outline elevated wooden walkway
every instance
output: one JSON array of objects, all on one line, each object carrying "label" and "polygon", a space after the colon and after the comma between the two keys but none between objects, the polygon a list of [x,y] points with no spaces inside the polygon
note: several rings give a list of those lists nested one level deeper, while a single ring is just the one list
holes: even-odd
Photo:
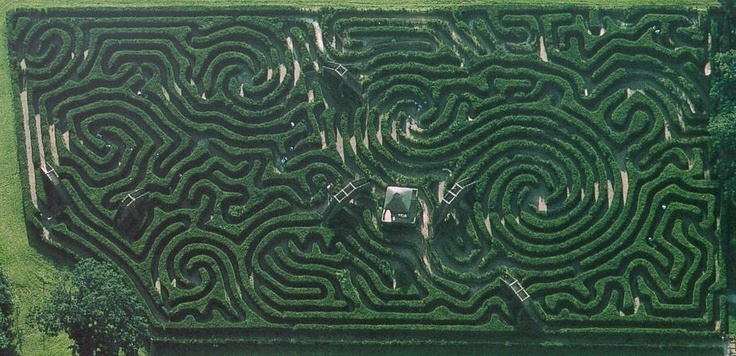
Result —
[{"label": "elevated wooden walkway", "polygon": [[530,297],[530,296],[516,278],[513,277],[507,274],[500,276],[500,278],[505,284],[511,288],[522,303]]},{"label": "elevated wooden walkway", "polygon": [[327,207],[323,210],[322,215],[325,222],[326,222],[338,211],[344,206],[344,204],[352,199],[361,191],[370,187],[370,183],[367,178],[360,178],[347,183],[344,187],[334,194],[330,195]]}]

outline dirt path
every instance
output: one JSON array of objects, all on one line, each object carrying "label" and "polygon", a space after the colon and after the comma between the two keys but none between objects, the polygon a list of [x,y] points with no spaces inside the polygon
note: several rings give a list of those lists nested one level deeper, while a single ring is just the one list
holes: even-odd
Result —
[{"label": "dirt path", "polygon": [[316,44],[317,46],[320,51],[325,52],[325,50],[323,40],[321,27],[317,21],[313,21],[312,23],[314,27],[316,39]]},{"label": "dirt path", "polygon": [[22,107],[23,121],[25,144],[27,161],[27,165],[31,198],[34,207],[38,208],[38,201],[36,189],[36,183],[35,172],[32,155],[32,144],[30,124],[27,96],[27,91],[24,90],[20,95],[21,103]]},{"label": "dirt path", "polygon": [[55,165],[58,166],[59,164],[59,159],[57,143],[56,138],[56,134],[55,125],[53,124],[49,126],[49,139],[51,147],[52,158]]},{"label": "dirt path", "polygon": [[614,196],[614,192],[612,183],[609,179],[607,182],[607,189],[608,207],[610,208],[612,204]]},{"label": "dirt path", "polygon": [[539,41],[539,45],[540,49],[539,50],[541,59],[545,62],[548,62],[548,59],[543,36],[540,36]]},{"label": "dirt path", "polygon": [[344,152],[343,139],[341,134],[339,130],[337,130],[336,135],[336,146],[339,154],[343,162],[344,164],[345,162],[345,156]]},{"label": "dirt path", "polygon": [[[307,94],[309,103],[313,103],[314,101],[314,93],[313,89],[310,89]],[[241,94],[242,92],[242,85],[241,87]],[[241,95],[242,97],[242,94]]]},{"label": "dirt path", "polygon": [[323,130],[321,131],[320,132],[321,141],[322,145],[322,149],[326,149],[327,147],[325,131]]},{"label": "dirt path", "polygon": [[599,197],[599,184],[600,183],[596,182],[594,184],[594,200],[597,201]]},{"label": "dirt path", "polygon": [[542,213],[546,213],[547,211],[547,206],[545,198],[541,196],[539,196],[538,199],[537,210]]},{"label": "dirt path", "polygon": [[383,145],[382,133],[381,126],[381,122],[382,122],[384,117],[382,113],[380,116],[379,114],[378,128],[376,131],[376,137],[379,143],[379,144]]},{"label": "dirt path", "polygon": [[664,134],[665,140],[667,140],[671,139],[671,133],[669,129],[669,126],[667,122],[665,122],[664,127]]},{"label": "dirt path", "polygon": [[710,61],[707,61],[704,67],[704,73],[706,76],[710,76],[711,72],[711,65]]},{"label": "dirt path", "polygon": [[432,267],[431,269],[431,264],[429,262],[428,255],[425,254],[423,258],[423,261],[428,270],[430,274],[433,274]]},{"label": "dirt path", "polygon": [[[426,204],[423,200],[419,199],[422,210],[421,233],[425,239],[429,239],[429,225],[430,221],[429,214],[429,210]],[[428,261],[424,261],[428,266],[429,267]],[[429,269],[431,273],[431,268],[429,268]],[[426,260],[426,256],[425,254],[425,258]]]},{"label": "dirt path", "polygon": [[678,124],[682,131],[685,131],[685,125],[686,127],[683,117],[682,112],[678,107],[677,112]]},{"label": "dirt path", "polygon": [[279,84],[283,83],[284,80],[286,76],[286,68],[284,64],[280,64],[279,67],[280,72],[279,73]]},{"label": "dirt path", "polygon": [[626,91],[627,98],[630,98],[633,94],[639,92],[637,93],[644,94],[644,91],[641,89],[636,89],[636,90],[629,88],[627,88]]},{"label": "dirt path", "polygon": [[484,220],[484,223],[486,228],[490,235],[491,236],[493,236],[491,226],[489,214],[488,216],[487,214]]},{"label": "dirt path", "polygon": [[[170,96],[168,92],[163,85],[160,85],[162,93],[167,101],[170,101]],[[241,97],[242,95],[242,83],[241,85]]]},{"label": "dirt path", "polygon": [[443,195],[444,189],[445,191],[445,186],[446,182],[444,180],[440,180],[442,181],[439,181],[438,190],[438,201],[442,201]]},{"label": "dirt path", "polygon": [[45,154],[42,137],[41,124],[41,119],[39,114],[35,114],[35,120],[37,139],[38,150],[39,150],[40,165],[42,169],[47,169],[47,166]]},{"label": "dirt path", "polygon": [[62,133],[62,138],[65,146],[67,150],[70,150],[70,136],[69,131],[64,131],[66,132]]},{"label": "dirt path", "polygon": [[293,63],[294,67],[294,77],[293,86],[295,86],[299,78],[300,78],[301,70],[299,62],[296,60],[295,59]]},{"label": "dirt path", "polygon": [[22,71],[25,71],[26,69],[27,68],[25,59],[21,60],[19,64]]},{"label": "dirt path", "polygon": [[[286,41],[287,45],[287,46],[292,53],[293,58],[294,74],[293,86],[295,86],[300,76],[301,72],[300,64],[299,63],[297,59],[296,52],[295,53],[293,42],[291,37],[287,37]],[[284,74],[285,76],[285,72],[284,70]]]},{"label": "dirt path", "polygon": [[355,136],[351,136],[349,140],[350,144],[351,147],[355,155],[356,154],[357,156],[357,140]]},{"label": "dirt path", "polygon": [[694,104],[692,102],[689,97],[686,97],[686,100],[692,114],[696,112]]},{"label": "dirt path", "polygon": [[627,171],[626,171],[621,170],[620,173],[622,182],[623,194],[623,204],[625,205],[627,201],[627,197],[629,186],[628,178],[628,174]]}]

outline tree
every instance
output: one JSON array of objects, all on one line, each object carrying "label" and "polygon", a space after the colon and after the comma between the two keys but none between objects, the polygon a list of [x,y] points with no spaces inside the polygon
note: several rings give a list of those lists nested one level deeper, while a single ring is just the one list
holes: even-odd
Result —
[{"label": "tree", "polygon": [[9,283],[5,275],[4,271],[0,268],[0,354],[4,355],[9,354],[15,353],[16,339],[17,334],[14,327],[15,308]]},{"label": "tree", "polygon": [[708,128],[713,139],[714,146],[718,155],[717,171],[724,187],[724,199],[733,201],[736,196],[736,50],[730,50],[726,52],[714,55],[715,74],[710,93],[710,102],[712,110]]},{"label": "tree", "polygon": [[138,349],[144,346],[148,337],[149,327],[145,314],[144,306],[137,296],[123,281],[122,277],[108,264],[85,258],[77,264],[71,275],[63,275],[46,300],[38,306],[31,309],[28,319],[29,325],[50,336],[56,336],[62,331],[66,332],[74,342],[72,353],[76,355],[117,355],[121,348],[126,355],[136,355]]}]

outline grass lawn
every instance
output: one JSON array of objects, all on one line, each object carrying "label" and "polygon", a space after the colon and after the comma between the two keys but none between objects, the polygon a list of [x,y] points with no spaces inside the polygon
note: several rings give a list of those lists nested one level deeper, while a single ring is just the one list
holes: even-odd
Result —
[{"label": "grass lawn", "polygon": [[[45,281],[51,281],[54,274],[58,269],[68,267],[44,256],[37,250],[29,245],[22,212],[20,180],[14,124],[15,118],[12,111],[13,99],[11,95],[9,68],[7,64],[6,31],[5,15],[11,8],[24,7],[42,8],[47,7],[76,7],[95,6],[100,4],[100,0],[78,0],[74,1],[48,0],[0,0],[0,11],[4,15],[0,25],[0,57],[3,58],[0,68],[0,98],[0,112],[3,118],[0,123],[0,175],[0,215],[0,261],[13,285],[24,315],[30,306],[37,302],[39,294],[43,293]],[[209,4],[215,6],[234,6],[283,5],[307,8],[330,6],[391,9],[423,9],[499,3],[505,4],[512,3],[545,5],[550,4],[550,0],[445,0],[441,1],[423,0],[345,0],[338,2],[331,0],[204,0],[159,0],[148,2],[136,0],[107,0],[103,2],[109,6],[179,6]],[[719,6],[718,0],[615,0],[611,2],[602,2],[598,0],[556,0],[555,3],[568,3],[572,4],[618,6],[623,7],[635,5],[657,5],[698,7]],[[26,329],[22,347],[22,354],[65,354],[70,343],[65,336],[49,339]],[[22,319],[20,325],[25,325]]]}]

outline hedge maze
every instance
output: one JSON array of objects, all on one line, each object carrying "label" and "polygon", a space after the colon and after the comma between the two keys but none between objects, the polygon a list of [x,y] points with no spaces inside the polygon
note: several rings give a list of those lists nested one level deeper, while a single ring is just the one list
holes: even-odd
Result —
[{"label": "hedge maze", "polygon": [[[378,12],[347,10],[260,9],[123,11],[89,10],[16,11],[9,16],[9,45],[16,86],[18,133],[27,218],[34,238],[75,254],[99,256],[118,265],[143,295],[162,334],[185,338],[216,336],[278,338],[300,332],[326,339],[365,335],[379,338],[476,339],[479,335],[664,334],[712,336],[726,330],[725,263],[719,239],[719,200],[706,124],[712,32],[718,25],[706,11],[666,8],[607,10],[571,7],[529,8],[494,7],[425,12]],[[380,223],[387,186],[418,188],[419,224],[397,228]]]}]

